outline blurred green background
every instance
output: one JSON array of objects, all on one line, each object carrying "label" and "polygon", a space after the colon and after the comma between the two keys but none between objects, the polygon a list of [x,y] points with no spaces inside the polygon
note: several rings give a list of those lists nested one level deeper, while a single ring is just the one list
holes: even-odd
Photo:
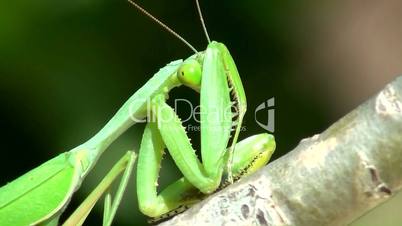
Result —
[{"label": "blurred green background", "polygon": [[[0,79],[1,171],[0,184],[4,184],[61,152],[70,150],[90,137],[102,127],[128,97],[144,84],[158,69],[173,60],[187,57],[193,52],[132,7],[126,1],[90,0],[55,1],[47,0],[29,1],[15,0],[0,2]],[[206,23],[212,39],[224,42],[231,51],[242,77],[249,103],[245,132],[241,134],[242,138],[265,131],[254,122],[254,109],[265,100],[275,96],[276,105],[275,134],[278,144],[274,159],[279,157],[296,146],[301,139],[320,132],[375,93],[402,72],[402,29],[400,25],[402,1],[360,1],[356,0],[324,1],[223,1],[201,1]],[[182,35],[199,50],[205,49],[206,44],[193,1],[177,0],[165,1],[139,1],[143,6]],[[111,166],[126,150],[138,148],[143,126],[136,126],[114,144],[87,178],[70,205],[75,206],[89,193]],[[145,224],[145,219],[138,211],[133,177],[114,225]],[[386,209],[371,218],[365,219],[354,225],[402,225],[402,218],[397,219],[397,209],[402,209],[402,201],[393,201],[393,205],[389,204],[383,205]],[[163,166],[162,185],[179,177],[171,161],[167,161]],[[186,97],[196,102],[198,97],[190,90],[183,88],[173,91],[170,99]],[[98,204],[87,225],[99,225],[102,208]],[[195,133],[190,133],[197,147],[199,137]],[[263,120],[265,115],[257,115]]]}]

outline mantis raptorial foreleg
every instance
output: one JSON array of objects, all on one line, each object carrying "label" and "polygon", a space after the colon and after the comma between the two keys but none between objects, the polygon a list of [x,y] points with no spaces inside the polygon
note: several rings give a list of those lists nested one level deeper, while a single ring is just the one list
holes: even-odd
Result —
[{"label": "mantis raptorial foreleg", "polygon": [[[139,155],[137,169],[137,193],[140,210],[145,214],[152,217],[158,217],[168,213],[182,206],[186,206],[201,200],[205,195],[198,190],[191,182],[184,177],[171,184],[167,187],[158,195],[157,191],[158,177],[160,169],[160,165],[164,151],[165,146],[159,131],[155,122],[151,122],[146,125],[141,144],[141,149]],[[236,150],[233,161],[232,174],[237,178],[252,173],[267,163],[275,148],[275,142],[273,136],[266,134],[260,134],[248,138],[240,142],[236,146]]]},{"label": "mantis raptorial foreleg", "polygon": [[[193,202],[194,195],[198,190],[185,179],[183,178],[170,185],[159,196],[157,193],[157,186],[161,162],[165,146],[156,124],[155,122],[149,122],[145,128],[141,144],[141,148],[139,154],[137,169],[137,193],[140,210],[149,216],[155,217],[168,212],[176,208],[180,205],[188,204]],[[186,198],[188,195],[188,201]],[[191,192],[189,197],[189,192]]]}]

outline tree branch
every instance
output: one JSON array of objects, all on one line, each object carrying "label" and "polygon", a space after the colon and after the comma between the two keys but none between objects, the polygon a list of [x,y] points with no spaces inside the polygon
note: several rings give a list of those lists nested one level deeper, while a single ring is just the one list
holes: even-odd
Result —
[{"label": "tree branch", "polygon": [[295,149],[248,178],[245,178],[195,205],[187,211],[160,225],[293,225],[301,226],[328,225],[346,225],[369,210],[390,198],[402,187],[402,75],[387,86],[378,94],[341,119],[321,134],[302,140]]}]

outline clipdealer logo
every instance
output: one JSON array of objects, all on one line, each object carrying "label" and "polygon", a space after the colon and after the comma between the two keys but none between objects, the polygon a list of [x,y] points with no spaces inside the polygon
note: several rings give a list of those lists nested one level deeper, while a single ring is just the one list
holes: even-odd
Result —
[{"label": "clipdealer logo", "polygon": [[[189,122],[187,121],[192,120],[198,124],[202,123],[201,120],[201,105],[194,106],[191,102],[186,99],[175,99],[173,108],[168,105],[164,105],[164,107],[159,106],[158,108],[151,104],[151,100],[147,99],[141,100],[136,99],[131,105],[129,109],[129,113],[133,121],[137,123],[142,123],[153,122],[164,123],[168,122],[172,120],[178,120],[178,117],[170,116],[172,117],[160,117],[166,114],[158,114],[160,115],[158,119],[156,119],[156,115],[155,113],[164,111],[165,110],[171,109],[175,112],[178,112],[179,107],[185,107],[182,105],[187,105],[190,110],[188,115],[180,115],[180,121],[183,123]],[[256,123],[262,128],[272,133],[275,131],[275,98],[273,97],[258,105],[254,112],[254,118]],[[202,120],[224,119],[231,120],[233,115],[238,115],[238,109],[233,109],[231,105],[230,108],[219,107],[215,108],[212,112],[215,116],[220,115],[220,117],[213,117]],[[188,130],[195,131],[199,131],[201,126],[197,125],[188,125]],[[138,115],[137,109],[140,108],[141,105],[147,109],[145,113]],[[257,112],[260,116],[262,111],[265,112],[266,120],[259,120],[257,117]],[[242,126],[240,131],[245,131],[247,127]]]}]

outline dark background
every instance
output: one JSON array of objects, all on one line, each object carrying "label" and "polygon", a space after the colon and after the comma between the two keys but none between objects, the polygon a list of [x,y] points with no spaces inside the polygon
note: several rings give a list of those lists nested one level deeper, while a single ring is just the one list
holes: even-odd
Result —
[{"label": "dark background", "polygon": [[[128,97],[144,84],[157,70],[173,60],[189,57],[192,51],[124,1],[91,0],[55,1],[48,0],[30,1],[15,0],[0,2],[0,113],[1,171],[0,184],[4,184],[61,152],[69,150],[88,139],[102,127]],[[205,19],[211,38],[226,44],[235,60],[244,84],[249,104],[245,123],[247,130],[241,134],[242,138],[265,131],[254,122],[254,109],[265,100],[275,96],[277,150],[273,158],[277,158],[296,146],[301,139],[320,132],[375,93],[402,72],[402,29],[400,25],[402,5],[401,1],[297,1],[226,1],[201,1]],[[177,0],[165,1],[140,1],[143,6],[182,35],[199,50],[204,49],[207,43],[201,28],[193,1]],[[139,125],[131,129],[106,152],[74,198],[72,205],[76,206],[93,188],[112,165],[128,149],[138,149],[143,127]],[[145,223],[145,218],[138,212],[133,177],[130,188],[125,194],[122,206],[115,221],[115,225],[129,225],[134,222]],[[162,185],[179,177],[172,163],[168,161],[162,168]],[[171,99],[186,97],[196,102],[198,97],[192,90],[181,88],[172,92]],[[99,225],[103,205],[98,205],[90,216],[90,224]],[[191,133],[196,146],[199,138],[196,133]],[[259,118],[264,119],[263,113]]]}]

